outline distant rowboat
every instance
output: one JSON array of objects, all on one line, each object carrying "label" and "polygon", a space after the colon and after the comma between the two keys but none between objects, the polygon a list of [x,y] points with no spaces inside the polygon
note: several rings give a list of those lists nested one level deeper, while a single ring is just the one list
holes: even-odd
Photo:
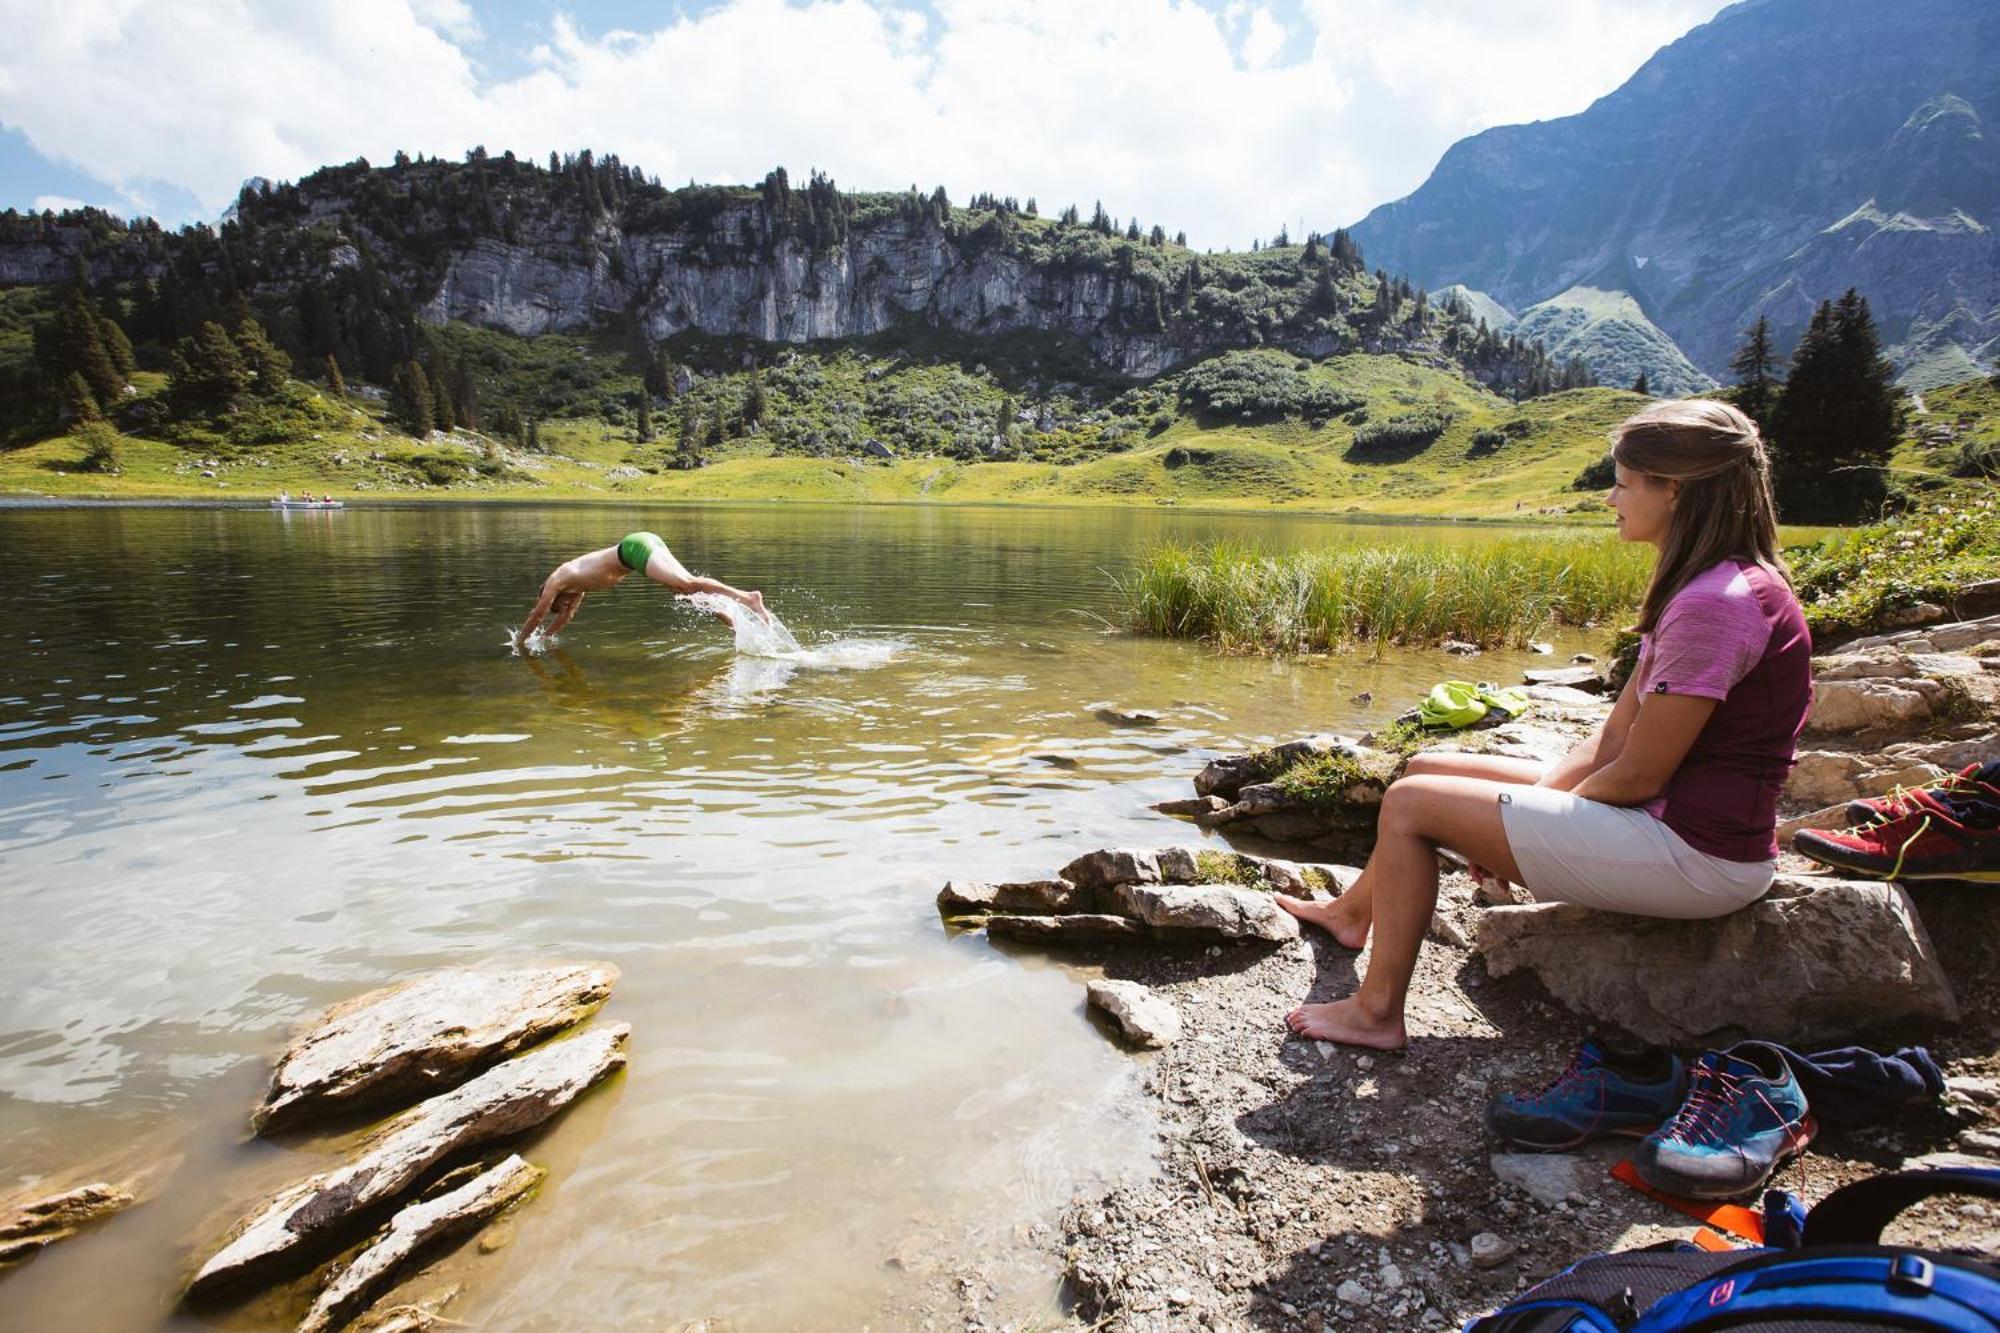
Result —
[{"label": "distant rowboat", "polygon": [[270,500],[270,508],[285,510],[335,510],[344,508],[344,502],[338,500],[322,501],[313,501],[282,499]]}]

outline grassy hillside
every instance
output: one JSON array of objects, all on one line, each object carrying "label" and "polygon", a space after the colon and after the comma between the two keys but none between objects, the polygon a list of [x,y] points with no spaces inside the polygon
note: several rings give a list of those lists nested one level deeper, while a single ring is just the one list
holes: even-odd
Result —
[{"label": "grassy hillside", "polygon": [[[465,430],[414,441],[387,424],[379,397],[293,382],[283,404],[250,408],[221,420],[124,434],[116,473],[82,470],[83,440],[67,432],[0,451],[0,495],[264,497],[282,489],[356,497],[416,494],[431,498],[648,496],[662,499],[1122,503],[1495,515],[1590,508],[1592,497],[1567,488],[1579,470],[1602,453],[1606,431],[1644,400],[1619,390],[1581,389],[1516,404],[1447,371],[1393,357],[1355,354],[1314,363],[1271,350],[1233,353],[1144,386],[1119,390],[1063,378],[1062,348],[986,348],[993,365],[910,345],[782,353],[771,366],[704,373],[683,368],[679,394],[651,409],[657,440],[639,442],[636,415],[641,369],[613,340],[547,337],[529,343],[455,326],[444,337],[491,374],[529,379],[595,413],[541,421],[538,451]],[[136,430],[164,389],[163,377],[143,373],[117,423]],[[716,345],[676,347],[681,366],[743,364],[744,350]],[[680,434],[692,424],[706,465],[680,470]],[[740,420],[754,376],[766,402],[761,422]]]}]

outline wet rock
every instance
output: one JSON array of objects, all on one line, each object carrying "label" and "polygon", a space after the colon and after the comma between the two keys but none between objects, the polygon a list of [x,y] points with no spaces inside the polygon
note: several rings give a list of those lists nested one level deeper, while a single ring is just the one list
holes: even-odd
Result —
[{"label": "wet rock", "polygon": [[1552,644],[1545,642],[1530,642],[1527,647],[1532,654],[1540,656],[1553,655],[1555,650]]},{"label": "wet rock", "polygon": [[1095,717],[1101,722],[1120,727],[1149,727],[1157,725],[1162,719],[1159,713],[1143,710],[1128,709],[1108,704],[1090,705]]},{"label": "wet rock", "polygon": [[1490,1269],[1507,1262],[1515,1256],[1518,1246],[1493,1232],[1482,1232],[1473,1236],[1469,1244],[1470,1253],[1473,1264],[1480,1269]]},{"label": "wet rock", "polygon": [[1080,943],[1144,939],[1150,934],[1141,923],[1118,915],[1091,913],[1077,913],[1057,916],[993,915],[985,922],[988,935],[997,938],[1014,938],[1048,944]]},{"label": "wet rock", "polygon": [[407,1206],[395,1215],[384,1234],[332,1277],[299,1325],[299,1333],[325,1333],[344,1324],[397,1279],[398,1272],[418,1249],[472,1231],[532,1190],[546,1173],[513,1154],[446,1194]]},{"label": "wet rock", "polygon": [[1151,807],[1155,812],[1178,817],[1198,817],[1214,814],[1227,808],[1230,802],[1218,796],[1207,795],[1181,800],[1173,800],[1157,803]]},{"label": "wet rock", "polygon": [[1605,692],[1606,683],[1602,674],[1586,666],[1574,666],[1566,668],[1524,671],[1525,684],[1542,686],[1572,688],[1591,695],[1599,695]]},{"label": "wet rock", "polygon": [[135,1203],[135,1193],[104,1182],[98,1182],[19,1203],[0,1218],[0,1267],[26,1258],[46,1247],[76,1234],[82,1227],[103,1221]]},{"label": "wet rock", "polygon": [[1478,645],[1463,640],[1446,639],[1440,646],[1445,653],[1460,656],[1470,656],[1479,655],[1481,651]]},{"label": "wet rock", "polygon": [[1244,786],[1267,781],[1305,758],[1356,747],[1355,741],[1337,735],[1317,734],[1285,742],[1268,750],[1216,759],[1207,764],[1193,781],[1198,795],[1218,795],[1233,801]]},{"label": "wet rock", "polygon": [[1764,899],[1726,917],[1696,921],[1671,921],[1600,912],[1565,903],[1488,908],[1478,920],[1475,943],[1493,976],[1532,971],[1555,999],[1577,1012],[1654,1042],[1688,1041],[1736,1029],[1785,1043],[1840,1037],[1897,1020],[1956,1021],[1957,1004],[1922,923],[1901,887],[1883,883],[1828,877],[1803,896]]},{"label": "wet rock", "polygon": [[262,1105],[253,1113],[252,1124],[259,1132],[278,1129],[317,1115],[345,1112],[433,1094],[456,1085],[479,1069],[584,1020],[606,1000],[620,973],[607,963],[523,969],[447,971],[373,992],[329,1010],[317,1025],[294,1042],[279,1061]]},{"label": "wet rock", "polygon": [[441,1327],[463,1327],[458,1322],[444,1317],[443,1310],[464,1292],[462,1284],[452,1284],[430,1293],[414,1302],[399,1304],[368,1317],[358,1327],[368,1333],[431,1333]]},{"label": "wet rock", "polygon": [[1080,761],[1069,755],[1058,753],[1040,753],[1029,756],[1035,760],[1066,771],[1073,771],[1080,767]]},{"label": "wet rock", "polygon": [[1126,884],[1115,890],[1122,911],[1161,933],[1281,942],[1299,938],[1298,921],[1280,908],[1269,892],[1222,884],[1170,885]]},{"label": "wet rock", "polygon": [[1088,1004],[1109,1016],[1129,1042],[1142,1047],[1159,1048],[1169,1045],[1181,1035],[1181,1020],[1172,1003],[1135,981],[1095,980],[1088,985]]},{"label": "wet rock", "polygon": [[1497,1179],[1523,1190],[1545,1207],[1552,1208],[1583,1188],[1586,1178],[1585,1164],[1581,1158],[1564,1154],[1518,1153],[1495,1153],[1490,1156],[1490,1166]]},{"label": "wet rock", "polygon": [[1570,660],[1572,664],[1581,665],[1593,665],[1599,660],[1595,655],[1587,652],[1580,652],[1573,655]]},{"label": "wet rock", "polygon": [[1031,915],[1051,915],[1090,910],[1092,896],[1076,884],[1061,879],[993,884],[969,881],[949,881],[938,895],[937,905],[941,913],[948,915],[1007,913]]},{"label": "wet rock", "polygon": [[1100,849],[1076,858],[1060,870],[1059,877],[1085,890],[1106,889],[1129,883],[1157,883],[1161,872],[1154,852],[1126,849]]},{"label": "wet rock", "polygon": [[193,1300],[284,1267],[307,1244],[332,1237],[368,1210],[390,1202],[451,1156],[531,1128],[556,1114],[624,1062],[629,1025],[619,1024],[541,1046],[491,1069],[454,1090],[434,1097],[389,1122],[352,1161],[288,1188],[240,1225],[230,1240],[202,1266],[187,1290]]}]

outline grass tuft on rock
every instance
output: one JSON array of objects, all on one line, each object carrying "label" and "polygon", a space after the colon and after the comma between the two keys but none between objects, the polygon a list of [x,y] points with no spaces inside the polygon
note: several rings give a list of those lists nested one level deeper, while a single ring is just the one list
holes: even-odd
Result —
[{"label": "grass tuft on rock", "polygon": [[1376,775],[1350,755],[1340,750],[1308,755],[1276,778],[1278,789],[1289,799],[1312,808],[1327,808],[1341,804],[1350,790],[1359,785],[1376,780]]},{"label": "grass tuft on rock", "polygon": [[1970,584],[2000,577],[2000,501],[1989,488],[1964,489],[1930,497],[1884,523],[1832,533],[1812,546],[1788,550],[1798,594],[1817,642],[1875,631],[1896,611],[1924,602],[1949,606],[1959,590]]}]

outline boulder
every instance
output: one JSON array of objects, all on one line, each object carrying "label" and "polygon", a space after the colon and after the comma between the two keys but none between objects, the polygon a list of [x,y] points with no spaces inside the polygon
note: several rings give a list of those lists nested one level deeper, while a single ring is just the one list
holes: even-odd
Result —
[{"label": "boulder", "polygon": [[1932,681],[1914,678],[1897,681],[1869,678],[1821,681],[1817,684],[1813,706],[1806,727],[1807,734],[1837,734],[1916,726],[1929,719],[1938,700],[1942,697],[1943,687]]},{"label": "boulder", "polygon": [[1573,688],[1590,695],[1600,695],[1605,692],[1606,682],[1603,674],[1587,666],[1573,666],[1567,668],[1536,670],[1528,670],[1524,672],[1525,683],[1531,685]]},{"label": "boulder", "polygon": [[585,1019],[606,1000],[620,973],[608,963],[503,970],[453,970],[375,991],[333,1008],[281,1056],[262,1105],[254,1112],[251,1125],[259,1132],[282,1128],[316,1115],[353,1111],[448,1090],[484,1067]]},{"label": "boulder", "polygon": [[1531,701],[1577,707],[1600,705],[1603,701],[1595,694],[1568,685],[1540,684],[1531,684],[1521,687],[1522,691]]},{"label": "boulder", "polygon": [[1872,678],[1879,679],[1902,679],[1918,674],[1908,658],[1892,650],[1879,648],[1871,651],[1850,651],[1813,659],[1812,670],[1816,682]]},{"label": "boulder", "polygon": [[1173,800],[1156,803],[1151,808],[1157,812],[1172,816],[1197,818],[1215,814],[1227,808],[1230,802],[1216,795],[1205,795],[1181,800]]},{"label": "boulder", "polygon": [[1528,970],[1560,1002],[1591,1019],[1619,1025],[1648,1042],[1690,1042],[1733,1031],[1790,1044],[1838,1038],[1901,1020],[1956,1021],[1957,1005],[1931,942],[1907,895],[1898,885],[1812,876],[1813,890],[1801,896],[1763,899],[1723,918],[1677,922],[1607,913],[1567,904],[1495,907],[1482,913],[1474,942],[1495,977]]},{"label": "boulder", "polygon": [[1278,942],[1299,938],[1298,921],[1278,907],[1270,892],[1224,884],[1168,885],[1126,884],[1115,890],[1122,912],[1152,927],[1156,933],[1201,935],[1229,939],[1244,938]]},{"label": "boulder", "polygon": [[514,1154],[446,1193],[402,1208],[393,1218],[384,1234],[343,1268],[334,1273],[299,1326],[299,1333],[325,1333],[346,1323],[396,1280],[398,1273],[418,1250],[473,1231],[538,1185],[546,1173]]},{"label": "boulder", "polygon": [[1012,938],[1048,944],[1079,944],[1124,941],[1146,938],[1149,933],[1143,924],[1121,915],[1090,913],[1075,913],[1053,916],[1011,915],[1002,914],[989,917],[985,923],[989,937]]},{"label": "boulder", "polygon": [[1125,849],[1100,849],[1076,858],[1060,870],[1059,877],[1085,890],[1106,889],[1129,883],[1160,882],[1160,871],[1155,852]]},{"label": "boulder", "polygon": [[950,916],[1003,912],[1033,915],[1047,915],[1091,910],[1092,895],[1065,879],[992,884],[967,881],[949,881],[937,897],[940,913]]},{"label": "boulder", "polygon": [[1131,981],[1095,980],[1088,985],[1088,1005],[1103,1012],[1115,1023],[1126,1040],[1137,1046],[1153,1048],[1165,1047],[1177,1039],[1181,1031],[1181,1021],[1173,1004],[1142,985]]},{"label": "boulder", "polygon": [[555,1115],[624,1062],[629,1025],[619,1024],[542,1046],[496,1066],[454,1090],[436,1096],[389,1122],[352,1161],[285,1190],[240,1225],[226,1244],[203,1264],[188,1288],[188,1297],[198,1299],[297,1262],[303,1248],[335,1237],[367,1212],[393,1201],[447,1159],[484,1144],[525,1131]]}]

